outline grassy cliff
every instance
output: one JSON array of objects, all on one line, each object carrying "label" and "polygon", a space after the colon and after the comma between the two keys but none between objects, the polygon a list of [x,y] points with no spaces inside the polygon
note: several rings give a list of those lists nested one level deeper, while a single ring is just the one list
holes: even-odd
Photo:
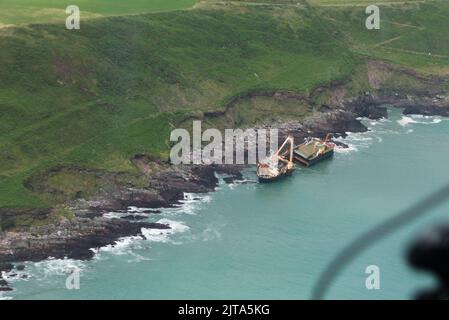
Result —
[{"label": "grassy cliff", "polygon": [[[49,193],[44,196],[26,187],[24,182],[47,169],[62,165],[87,167],[114,172],[135,172],[130,160],[134,154],[144,153],[167,157],[169,150],[168,138],[171,128],[190,116],[201,117],[202,112],[220,110],[235,97],[251,90],[275,89],[294,90],[308,95],[314,88],[334,81],[357,77],[365,59],[381,59],[427,74],[445,75],[449,73],[449,24],[445,18],[449,15],[449,4],[442,2],[390,1],[381,6],[381,30],[365,30],[365,1],[266,1],[261,5],[246,1],[218,2],[200,0],[195,9],[150,13],[146,12],[190,7],[193,1],[127,1],[128,5],[106,5],[106,1],[82,1],[90,19],[82,20],[81,30],[66,30],[60,16],[46,17],[43,13],[62,9],[57,1],[1,1],[0,25],[16,25],[0,29],[0,207],[48,207],[60,201]],[[253,103],[244,103],[240,121],[242,125],[278,111],[300,117],[308,113],[301,105],[278,106],[262,99],[255,104],[262,104],[265,113],[261,115]],[[98,182],[90,176],[62,175],[53,179],[54,188],[77,185],[80,191],[94,189]],[[24,12],[21,17],[10,13],[21,5],[33,11],[37,2],[41,15]],[[367,80],[361,76],[353,90],[363,92]],[[409,85],[409,79],[397,79],[391,85]]]}]

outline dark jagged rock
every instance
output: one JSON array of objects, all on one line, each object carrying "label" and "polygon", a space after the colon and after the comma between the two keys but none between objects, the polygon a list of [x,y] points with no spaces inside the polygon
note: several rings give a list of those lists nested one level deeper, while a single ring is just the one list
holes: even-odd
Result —
[{"label": "dark jagged rock", "polygon": [[387,117],[387,110],[385,106],[389,105],[390,106],[404,109],[403,114],[413,114],[431,116],[440,116],[449,117],[449,98],[437,95],[435,92],[425,92],[415,92],[414,95],[406,95],[397,93],[393,94],[378,94],[369,94],[363,97],[348,101],[344,103],[344,108],[362,117],[366,117],[375,120]]},{"label": "dark jagged rock", "polygon": [[124,220],[134,221],[138,221],[147,219],[147,217],[146,216],[136,215],[128,215],[120,218]]},{"label": "dark jagged rock", "polygon": [[244,180],[242,172],[241,172],[243,167],[241,166],[230,166],[222,165],[218,166],[219,165],[215,166],[215,169],[217,173],[226,175],[227,176],[222,179],[225,183],[229,184]]},{"label": "dark jagged rock", "polygon": [[9,272],[14,268],[13,264],[9,263],[0,263],[0,275],[2,271],[3,272]]},{"label": "dark jagged rock", "polygon": [[237,182],[235,181],[243,180],[241,179],[237,179],[236,177],[232,176],[230,177],[224,177],[223,180],[225,183],[230,184]]},{"label": "dark jagged rock", "polygon": [[377,105],[373,100],[370,95],[369,97],[364,97],[350,102],[345,105],[346,110],[350,111],[356,114],[357,117],[361,117],[368,118],[374,120],[379,120],[383,118],[388,118],[388,111],[386,107]]},{"label": "dark jagged rock", "polygon": [[414,114],[428,116],[440,116],[449,117],[449,107],[440,107],[433,105],[414,105],[412,106],[408,106],[404,109],[403,114],[407,115],[410,114]]},{"label": "dark jagged rock", "polygon": [[141,235],[142,228],[161,229],[169,229],[168,225],[153,223],[140,222],[132,223],[118,219],[106,219],[98,218],[94,220],[75,218],[74,220],[66,221],[57,225],[34,228],[28,232],[19,232],[12,234],[0,239],[0,262],[21,261],[39,261],[51,257],[59,259],[68,258],[84,260],[93,258],[94,252],[90,249],[101,247],[113,243],[122,237],[128,236]]},{"label": "dark jagged rock", "polygon": [[348,132],[365,132],[368,130],[366,126],[362,124],[355,114],[351,112],[342,110],[338,110],[333,112],[316,114],[313,118],[307,119],[304,123],[304,127],[310,135],[318,137],[323,137],[329,133],[338,134],[336,135],[346,136]]},{"label": "dark jagged rock", "polygon": [[159,214],[163,211],[159,210],[142,210],[144,211],[140,211],[141,213],[150,214]]},{"label": "dark jagged rock", "polygon": [[10,272],[13,268],[14,266],[10,263],[0,263],[0,292],[10,291],[12,290],[9,286],[7,281],[3,279],[2,272]]},{"label": "dark jagged rock", "polygon": [[0,292],[11,291],[12,291],[12,288],[9,287],[7,282],[4,280],[0,278]]},{"label": "dark jagged rock", "polygon": [[120,203],[120,208],[126,208],[130,206],[142,207],[151,208],[156,208],[168,206],[168,202],[161,195],[157,193],[152,190],[140,189],[132,189],[128,189],[121,193],[114,196],[118,197],[114,200]]},{"label": "dark jagged rock", "polygon": [[[158,169],[151,178],[146,188],[128,188],[112,193],[106,193],[98,195],[89,200],[79,200],[74,202],[73,206],[77,212],[85,212],[82,215],[92,214],[94,211],[94,216],[103,213],[111,211],[123,211],[132,206],[147,208],[156,208],[169,207],[184,199],[184,193],[204,193],[213,191],[218,184],[218,180],[215,176],[215,172],[231,173],[233,175],[237,175],[236,170],[230,167],[220,166],[193,165],[189,166],[180,166],[178,167],[165,165]],[[153,166],[146,162],[147,167]]]}]

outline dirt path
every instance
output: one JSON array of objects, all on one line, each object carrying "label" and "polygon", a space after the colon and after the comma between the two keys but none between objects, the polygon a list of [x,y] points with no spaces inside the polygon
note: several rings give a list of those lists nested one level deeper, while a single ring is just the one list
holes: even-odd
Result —
[{"label": "dirt path", "polygon": [[408,53],[417,55],[441,58],[445,59],[449,59],[449,55],[432,54],[431,52],[427,52],[416,51],[404,49],[397,48],[391,47],[387,47],[383,46],[384,49],[399,52]]}]

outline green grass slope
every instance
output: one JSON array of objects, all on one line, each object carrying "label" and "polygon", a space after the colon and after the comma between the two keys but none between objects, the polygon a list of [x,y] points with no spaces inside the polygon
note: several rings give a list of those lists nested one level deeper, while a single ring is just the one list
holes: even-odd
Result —
[{"label": "green grass slope", "polygon": [[[335,23],[335,27],[342,32],[351,45],[352,52],[371,57],[389,60],[394,63],[403,64],[423,72],[445,74],[449,73],[449,35],[446,31],[449,27],[449,23],[446,17],[449,15],[449,3],[440,1],[428,1],[424,3],[420,1],[390,1],[387,6],[380,3],[381,25],[380,30],[367,31],[364,27],[366,15],[364,6],[318,7],[325,20],[331,19]],[[337,3],[353,3],[351,2],[333,0]]]},{"label": "green grass slope", "polygon": [[32,173],[59,164],[75,164],[111,170],[132,170],[129,159],[134,153],[142,152],[167,156],[170,125],[194,112],[221,108],[234,95],[255,88],[286,88],[305,90],[350,73],[353,63],[351,55],[333,36],[323,31],[319,18],[305,10],[288,12],[299,18],[289,23],[274,11],[253,8],[240,13],[229,10],[197,10],[124,17],[116,17],[87,21],[79,31],[69,31],[57,24],[9,30],[2,35],[0,41],[0,59],[4,66],[0,71],[0,107],[2,114],[0,130],[0,206],[33,206],[41,202],[23,187],[23,180]]},{"label": "green grass slope", "polygon": [[[350,77],[362,58],[370,57],[385,59],[430,73],[447,71],[449,53],[447,23],[439,18],[449,13],[449,4],[438,2],[389,6],[383,9],[381,30],[369,31],[364,28],[364,8],[357,6],[334,7],[301,5],[293,6],[283,1],[281,6],[255,6],[251,2],[225,5],[202,2],[198,9],[84,20],[80,31],[68,31],[59,23],[53,23],[0,29],[0,169],[0,207],[43,207],[55,204],[49,196],[42,197],[24,187],[24,181],[32,175],[58,165],[76,165],[112,171],[132,172],[134,168],[129,160],[135,153],[145,153],[167,157],[169,150],[168,138],[171,128],[191,116],[200,116],[203,111],[220,110],[235,96],[254,89],[286,89],[307,92],[319,85]],[[115,13],[103,6],[107,1],[84,1],[94,13],[105,15],[144,12],[160,8],[146,6],[162,2],[128,1],[128,9],[114,6]],[[36,1],[3,1],[1,5],[30,4]],[[239,113],[249,118],[258,118],[245,109]],[[264,100],[264,114],[269,113],[270,103]],[[49,7],[57,1],[41,1],[43,7]],[[66,181],[56,180],[65,185],[74,177],[67,176]],[[188,1],[166,2],[188,5]]]}]

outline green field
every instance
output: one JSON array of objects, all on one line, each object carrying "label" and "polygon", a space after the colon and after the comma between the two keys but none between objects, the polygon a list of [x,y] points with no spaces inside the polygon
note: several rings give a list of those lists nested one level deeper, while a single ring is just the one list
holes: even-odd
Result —
[{"label": "green field", "polygon": [[[449,4],[444,2],[410,3],[389,5],[382,9],[381,30],[371,31],[364,29],[364,6],[353,6],[351,1],[311,1],[312,5],[291,5],[290,1],[269,1],[280,6],[256,5],[251,2],[232,2],[225,6],[204,0],[195,9],[150,13],[145,12],[192,7],[193,1],[84,1],[78,1],[80,7],[98,18],[82,21],[81,31],[68,31],[60,23],[44,23],[0,29],[0,164],[0,207],[33,207],[54,205],[51,195],[32,192],[23,185],[27,178],[57,165],[76,165],[111,171],[134,172],[130,159],[135,153],[147,153],[166,158],[169,151],[169,133],[172,127],[191,116],[201,117],[203,111],[220,110],[235,96],[254,89],[287,89],[308,93],[314,88],[334,80],[350,78],[366,58],[382,59],[427,73],[449,74],[449,24],[445,18],[449,16]],[[0,5],[0,24],[22,24],[59,21],[52,13],[46,16],[47,10],[65,7],[60,1],[20,1],[4,0]],[[243,104],[238,112],[242,123],[259,120],[278,107],[260,99],[264,112],[251,113],[252,103]],[[330,2],[351,5],[334,7],[316,5]],[[11,14],[17,7],[27,8],[22,15]],[[285,115],[295,106],[278,106]],[[297,109],[293,114],[301,117],[305,111]],[[362,78],[359,87],[354,89],[364,91]],[[35,14],[32,7],[40,8]]]},{"label": "green field", "polygon": [[63,22],[67,16],[64,10],[70,5],[76,5],[80,8],[81,14],[81,18],[90,18],[117,15],[134,14],[190,8],[195,4],[196,0],[94,0],[78,0],[74,1],[68,0],[2,0],[0,3],[0,26],[11,25],[18,25],[34,23]]}]

